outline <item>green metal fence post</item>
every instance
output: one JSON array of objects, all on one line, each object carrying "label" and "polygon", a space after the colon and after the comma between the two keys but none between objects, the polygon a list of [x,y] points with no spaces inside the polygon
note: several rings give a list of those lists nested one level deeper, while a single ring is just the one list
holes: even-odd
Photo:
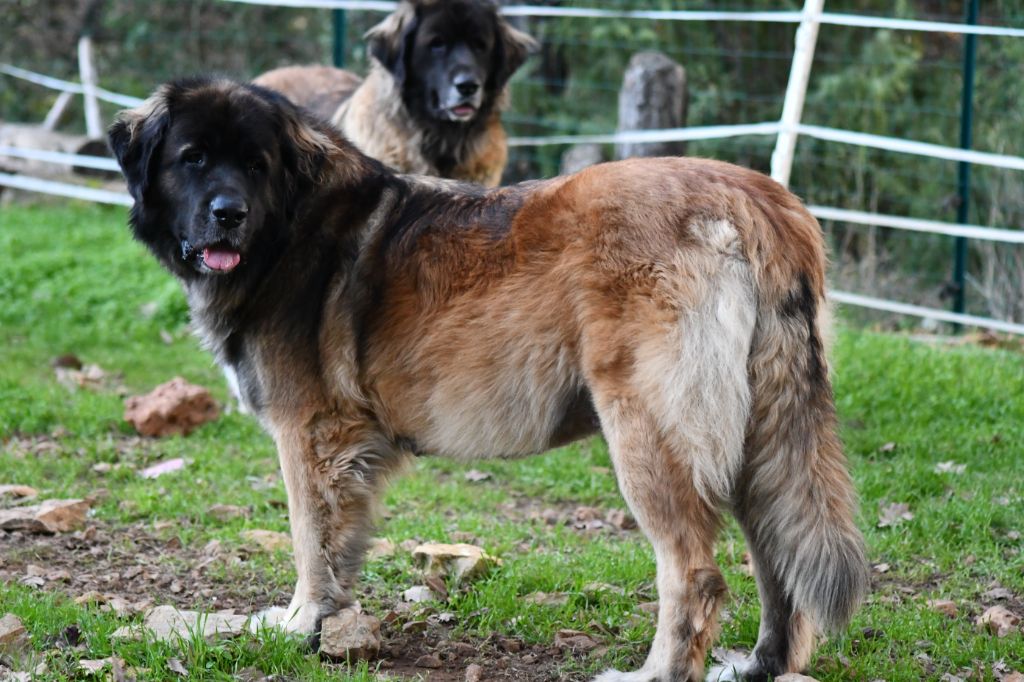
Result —
[{"label": "green metal fence post", "polygon": [[[976,34],[965,34],[964,39],[963,70],[963,81],[961,110],[960,145],[962,149],[970,149],[972,145],[973,96],[976,49]],[[957,237],[955,241],[954,268],[954,290],[953,311],[957,313],[965,313],[967,242],[966,237]],[[958,192],[957,223],[967,223],[969,210],[971,163],[961,161],[958,166]],[[976,25],[978,16],[979,0],[970,0],[965,5],[965,24]]]},{"label": "green metal fence post", "polygon": [[346,45],[346,14],[345,10],[332,10],[333,28],[333,62],[334,66],[341,68],[345,66]]}]

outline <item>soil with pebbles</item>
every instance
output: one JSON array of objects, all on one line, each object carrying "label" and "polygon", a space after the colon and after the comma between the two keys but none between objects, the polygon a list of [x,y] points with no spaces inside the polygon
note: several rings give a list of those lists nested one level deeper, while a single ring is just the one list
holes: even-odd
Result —
[{"label": "soil with pebbles", "polygon": [[[253,613],[268,605],[287,603],[291,584],[269,584],[266,574],[246,566],[247,549],[224,550],[216,541],[201,547],[183,546],[176,536],[163,537],[148,524],[114,527],[94,519],[84,531],[48,536],[20,532],[0,533],[0,581],[19,582],[41,590],[63,594],[70,599],[85,598],[102,610],[137,620],[147,608],[166,603],[182,609]],[[407,618],[376,613],[381,619],[382,646],[378,659],[371,664],[385,677],[443,682],[463,682],[467,667],[476,664],[482,669],[482,680],[582,680],[587,678],[560,670],[572,654],[550,645],[538,646],[495,635],[488,638],[453,638],[453,626],[430,617],[410,625]],[[254,682],[286,679],[280,676],[267,677],[253,669],[243,677]],[[345,666],[325,661],[324,665],[341,669]]]}]

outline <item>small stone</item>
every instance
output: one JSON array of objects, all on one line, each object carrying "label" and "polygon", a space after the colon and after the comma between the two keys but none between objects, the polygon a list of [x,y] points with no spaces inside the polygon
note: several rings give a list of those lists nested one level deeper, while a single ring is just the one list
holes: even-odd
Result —
[{"label": "small stone", "polygon": [[569,600],[569,594],[558,592],[554,593],[534,592],[523,597],[523,601],[527,603],[551,607],[558,607],[567,604]]},{"label": "small stone", "polygon": [[221,504],[215,504],[208,509],[207,513],[218,520],[224,522],[240,518],[249,518],[250,514],[250,510],[245,507],[235,505]]},{"label": "small stone", "polygon": [[78,668],[86,674],[89,675],[94,675],[98,673],[108,666],[112,664],[112,659],[108,657],[101,659],[79,659],[78,664]]},{"label": "small stone", "polygon": [[106,603],[107,599],[104,595],[97,591],[92,590],[84,593],[74,598],[73,602],[79,605],[92,604],[96,604],[98,605]]},{"label": "small stone", "polygon": [[477,664],[471,664],[466,667],[464,680],[467,682],[481,682],[483,675],[483,667]]},{"label": "small stone", "polygon": [[498,643],[499,648],[509,653],[518,653],[522,651],[524,647],[523,643],[521,640],[510,638],[499,638]]},{"label": "small stone", "polygon": [[130,602],[121,597],[113,596],[108,596],[106,605],[117,617],[124,617],[130,615],[135,612],[135,610]]},{"label": "small stone", "polygon": [[170,381],[162,384],[146,395],[129,397],[125,402],[124,419],[132,424],[141,435],[148,436],[165,436],[175,434],[186,435],[200,425],[213,420],[219,416],[219,410],[211,394],[204,388],[190,384],[181,377],[176,377]]},{"label": "small stone", "polygon": [[394,542],[387,538],[373,538],[367,551],[367,558],[371,560],[376,559],[393,556],[397,552],[397,547]]},{"label": "small stone", "polygon": [[30,486],[5,484],[7,485],[0,485],[0,500],[7,498],[15,499],[21,501],[29,500],[38,496],[38,491]]},{"label": "small stone", "polygon": [[657,614],[659,609],[659,601],[650,601],[638,604],[638,607],[642,612],[652,614]]},{"label": "small stone", "polygon": [[595,599],[607,594],[624,595],[626,591],[621,587],[615,586],[607,583],[599,582],[591,582],[584,585],[581,590],[584,595],[591,599]]},{"label": "small stone", "polygon": [[980,628],[999,637],[1004,637],[1010,634],[1018,631],[1018,626],[1022,619],[1002,606],[993,606],[986,610],[976,621],[976,625]]},{"label": "small stone", "polygon": [[28,638],[27,631],[18,617],[13,614],[7,613],[0,620],[0,653],[8,653],[18,651],[28,643]]},{"label": "small stone", "polygon": [[0,530],[12,531],[16,530],[28,532],[49,534],[77,530],[84,526],[89,506],[87,501],[79,499],[50,499],[36,505],[0,510]]},{"label": "small stone", "polygon": [[446,641],[443,646],[452,655],[456,657],[469,657],[477,655],[479,652],[475,646],[466,642],[452,641]]},{"label": "small stone", "polygon": [[414,664],[415,667],[431,669],[437,669],[443,666],[441,659],[435,654],[426,654],[418,657]]},{"label": "small stone", "polygon": [[955,618],[958,614],[958,608],[955,602],[949,600],[937,599],[935,600],[928,600],[927,604],[929,608],[942,614],[950,618]]},{"label": "small stone", "polygon": [[434,600],[435,596],[431,589],[424,585],[416,585],[404,591],[402,597],[404,601],[412,603],[417,603]]},{"label": "small stone", "polygon": [[572,652],[587,652],[597,647],[598,643],[594,638],[585,633],[578,631],[566,629],[562,629],[557,632],[554,639],[554,646],[561,650],[568,650]]},{"label": "small stone", "polygon": [[489,473],[473,469],[464,474],[465,481],[474,482],[479,482],[487,480],[491,478],[491,474]]},{"label": "small stone", "polygon": [[[217,639],[232,638],[239,636],[244,632],[248,620],[247,616],[230,613],[202,613],[191,611],[179,610],[172,606],[164,605],[150,609],[146,614],[141,628],[150,631],[154,639],[175,644],[181,641],[189,642],[197,632],[207,641],[211,642]],[[120,628],[111,636],[115,639],[135,639],[141,634],[136,627],[129,626]]]},{"label": "small stone", "polygon": [[251,529],[240,532],[241,538],[253,543],[268,552],[291,550],[292,546],[291,538],[288,534],[275,531],[260,529]]},{"label": "small stone", "polygon": [[997,601],[1008,600],[1012,598],[1013,594],[1009,589],[1000,586],[996,586],[982,593],[982,597],[987,600],[992,600]]},{"label": "small stone", "polygon": [[428,622],[425,620],[413,620],[402,625],[402,632],[407,634],[424,632],[428,626]]},{"label": "small stone", "polygon": [[321,627],[320,653],[334,660],[369,660],[377,657],[381,645],[380,622],[375,617],[360,613],[350,607],[323,619]]},{"label": "small stone", "polygon": [[420,545],[413,551],[413,558],[426,574],[453,578],[458,582],[475,578],[484,574],[491,566],[501,563],[496,559],[490,556],[480,547],[463,543],[455,544],[429,543]]},{"label": "small stone", "polygon": [[613,509],[608,511],[605,517],[605,521],[609,524],[620,530],[633,530],[637,528],[636,520],[627,512],[621,509]]}]

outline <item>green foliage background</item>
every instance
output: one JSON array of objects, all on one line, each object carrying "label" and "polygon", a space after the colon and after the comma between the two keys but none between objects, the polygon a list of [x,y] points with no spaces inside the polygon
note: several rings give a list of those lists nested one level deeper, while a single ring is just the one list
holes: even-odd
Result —
[{"label": "green foliage background", "polygon": [[[616,126],[618,89],[630,55],[642,50],[660,50],[687,67],[690,126],[773,121],[780,115],[792,54],[793,24],[544,18],[516,18],[514,22],[543,41],[544,48],[515,77],[507,126],[511,135],[611,132]],[[210,70],[245,79],[280,64],[331,62],[333,26],[329,10],[262,7],[216,0],[105,0],[96,34],[100,80],[107,89],[142,96],[166,78]],[[803,120],[809,123],[953,146],[959,143],[962,35],[822,26]],[[808,203],[954,222],[957,204],[956,163],[805,139],[800,140],[791,185]],[[926,305],[946,307],[953,245],[948,238],[830,223],[837,287]],[[79,0],[0,0],[0,61],[71,79],[76,78],[75,46],[86,2]],[[974,148],[1000,153],[1024,154],[1024,103],[1020,97],[1024,39],[979,37],[974,118]],[[968,300],[971,313],[1023,320],[1024,249],[972,243]],[[1013,229],[1024,225],[1024,173],[979,167],[973,170],[969,222]],[[962,22],[963,0],[828,0],[827,11]],[[661,0],[537,0],[548,5],[637,9],[794,10],[803,4],[798,0],[732,0],[728,2]],[[0,75],[0,120],[40,121],[53,99],[53,92]],[[689,154],[716,157],[767,171],[773,139],[767,136],[691,143]],[[564,147],[514,148],[506,181],[556,175]],[[381,12],[347,11],[346,66],[361,73],[367,65],[361,34],[384,16]],[[981,24],[1016,26],[1024,24],[1024,0],[988,0],[981,4]],[[110,118],[117,107],[105,105],[104,114]],[[81,121],[77,110],[67,120]]]}]

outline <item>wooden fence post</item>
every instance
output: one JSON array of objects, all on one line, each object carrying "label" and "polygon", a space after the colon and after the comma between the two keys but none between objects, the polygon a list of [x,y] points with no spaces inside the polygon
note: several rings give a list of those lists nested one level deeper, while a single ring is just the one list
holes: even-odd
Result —
[{"label": "wooden fence post", "polygon": [[[684,127],[686,121],[687,99],[686,74],[684,68],[663,54],[655,52],[641,52],[632,57],[624,75],[623,85],[619,95],[618,131],[676,128]],[[686,142],[671,141],[646,143],[618,143],[614,153],[617,159],[639,156],[668,156],[685,154]]]}]

